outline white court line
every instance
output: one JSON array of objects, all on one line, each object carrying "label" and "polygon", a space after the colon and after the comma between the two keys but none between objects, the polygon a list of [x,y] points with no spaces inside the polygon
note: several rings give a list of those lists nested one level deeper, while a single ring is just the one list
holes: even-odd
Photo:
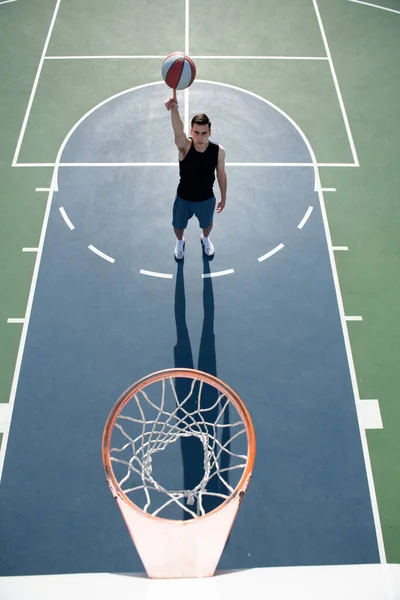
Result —
[{"label": "white court line", "polygon": [[335,192],[337,191],[336,188],[321,188],[321,191],[324,192]]},{"label": "white court line", "polygon": [[324,28],[318,7],[317,0],[313,0],[314,7],[316,14],[319,26],[325,49],[329,62],[331,72],[340,107],[352,153],[353,159],[358,166],[359,164],[358,158],[347,115],[335,70],[330,51]]},{"label": "white court line", "polygon": [[164,60],[167,53],[164,55],[82,55],[66,56],[68,55],[58,56],[55,55],[51,56],[49,55],[45,57],[45,60],[92,60],[115,59],[157,59]]},{"label": "white court line", "polygon": [[150,271],[142,269],[140,269],[139,273],[145,275],[162,278],[170,279],[174,278],[172,274],[168,274]]},{"label": "white court line", "polygon": [[38,192],[50,192],[51,188],[36,188],[35,191]]},{"label": "white court line", "polygon": [[[54,163],[16,163],[11,166],[21,168],[59,167],[148,167],[177,167],[179,162],[109,162],[71,163]],[[318,167],[337,167],[341,168],[346,167],[359,167],[359,164],[351,163],[313,163],[269,162],[251,162],[245,163],[227,162],[225,166],[244,167],[309,167],[313,168]]]},{"label": "white court line", "polygon": [[[276,60],[306,60],[327,61],[329,57],[323,56],[286,56],[272,55],[268,56],[256,55],[191,55],[192,60]],[[96,60],[119,59],[156,59],[163,60],[166,55],[87,55],[59,56],[56,55],[52,56],[46,56],[44,60]],[[188,50],[185,50],[185,54],[189,54]],[[188,47],[188,43],[185,42],[185,47]]]},{"label": "white court line", "polygon": [[189,135],[190,128],[189,127],[189,90],[188,88],[184,90],[184,130],[187,136],[188,135]]},{"label": "white court line", "polygon": [[18,140],[12,163],[13,166],[17,162],[19,154],[26,128],[32,106],[42,69],[44,63],[44,59],[47,49],[49,45],[50,39],[55,23],[61,0],[57,0],[53,15],[42,52],[33,86],[29,99],[22,126]]},{"label": "white court line", "polygon": [[253,167],[313,167],[311,168],[320,167],[359,167],[359,164],[353,163],[322,163],[300,162],[242,162],[244,163],[227,162],[226,166]]},{"label": "white court line", "polygon": [[114,263],[115,261],[115,259],[109,256],[98,249],[92,245],[89,245],[88,248],[93,252],[102,258],[109,262]]},{"label": "white court line", "polygon": [[[130,167],[176,167],[179,165],[178,161],[174,162],[114,162],[108,162],[100,163],[102,162],[82,163],[59,163],[58,166],[61,167],[81,167],[79,168],[90,167]],[[57,162],[52,165],[56,166]]]},{"label": "white court line", "polygon": [[7,318],[7,323],[14,324],[23,323],[25,322],[25,318],[9,318],[8,320]]},{"label": "white court line", "polygon": [[38,252],[38,248],[30,247],[25,247],[21,249],[23,250],[21,251],[26,252]]},{"label": "white court line", "polygon": [[234,167],[312,167],[314,166],[311,162],[307,163],[303,163],[275,162],[227,162],[225,166]]},{"label": "white court line", "polygon": [[267,55],[263,56],[257,55],[194,55],[191,57],[195,60],[200,59],[231,60],[329,60],[326,56],[321,57],[311,56],[291,56]]},{"label": "white court line", "polygon": [[348,321],[361,321],[363,320],[362,316],[345,316],[345,320]]},{"label": "white court line", "polygon": [[66,213],[64,208],[60,206],[59,210],[63,218],[67,225],[71,230],[75,229],[74,225],[72,223]]},{"label": "white court line", "polygon": [[5,0],[1,2],[0,1],[0,6],[4,4],[10,3],[11,2],[15,2],[18,0]]},{"label": "white court line", "polygon": [[189,18],[189,0],[185,0],[185,54],[190,55],[189,40],[190,21]]},{"label": "white court line", "polygon": [[2,403],[4,402],[0,403],[0,432],[2,433],[8,429],[10,421],[10,408],[8,403]]},{"label": "white court line", "polygon": [[[189,45],[190,20],[189,17],[189,0],[185,0],[185,49],[184,51],[187,56],[190,52]],[[187,87],[184,91],[184,130],[187,136],[189,134],[189,90]]]},{"label": "white court line", "polygon": [[348,251],[348,247],[346,246],[334,246],[332,247],[333,251]]},{"label": "white court line", "polygon": [[280,244],[267,253],[258,258],[258,261],[261,262],[267,259],[279,251],[285,246],[283,245],[285,244],[281,243]]},{"label": "white court line", "polygon": [[363,399],[356,402],[357,411],[361,424],[364,429],[383,429],[383,424],[381,415],[380,411],[379,402],[377,399]]},{"label": "white court line", "polygon": [[[342,330],[349,368],[355,405],[357,408],[357,403],[360,399],[357,378],[348,329],[344,309],[343,301],[335,259],[332,247],[332,242],[323,194],[320,190],[318,193],[321,211],[328,248],[332,274],[334,283]],[[363,454],[371,503],[379,554],[379,559],[382,564],[387,562],[379,511],[369,449],[365,431],[361,423],[360,419],[358,419],[359,431]],[[311,149],[312,156],[315,156],[313,150]]]},{"label": "white court line", "polygon": [[319,167],[356,167],[358,168],[360,166],[357,158],[357,162],[351,163],[316,163],[316,166]]},{"label": "white court line", "polygon": [[303,218],[297,227],[301,230],[309,218],[312,212],[313,208],[312,206],[309,206]]},{"label": "white court line", "polygon": [[10,166],[14,167],[31,168],[50,167],[54,167],[56,163],[52,162],[54,163],[15,163]]},{"label": "white court line", "polygon": [[348,1],[356,3],[361,4],[379,9],[385,10],[391,12],[398,14],[400,14],[400,11],[393,9],[392,9],[378,5],[373,4],[365,2],[358,0],[348,0]]},{"label": "white court line", "polygon": [[222,271],[214,272],[203,274],[201,276],[203,279],[206,278],[218,277],[234,273],[234,269],[229,269]]},{"label": "white court line", "polygon": [[[10,393],[9,400],[10,421],[12,415],[19,378],[29,323],[39,270],[45,235],[48,223],[53,193],[50,191],[47,201],[41,232],[39,243],[39,251],[36,258],[27,304],[26,312],[23,326],[21,334]],[[0,480],[1,480],[6,452],[10,428],[9,426],[5,429],[0,449]]]}]

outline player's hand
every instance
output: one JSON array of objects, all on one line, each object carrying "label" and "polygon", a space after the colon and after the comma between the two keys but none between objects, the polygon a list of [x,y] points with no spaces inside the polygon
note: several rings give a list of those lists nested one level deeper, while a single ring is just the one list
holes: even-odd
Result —
[{"label": "player's hand", "polygon": [[165,102],[165,106],[168,111],[175,107],[176,108],[178,107],[178,103],[176,94],[176,90],[173,90],[173,96],[168,98]]},{"label": "player's hand", "polygon": [[220,200],[217,205],[216,212],[219,213],[224,209],[226,202],[225,200],[220,199]]}]

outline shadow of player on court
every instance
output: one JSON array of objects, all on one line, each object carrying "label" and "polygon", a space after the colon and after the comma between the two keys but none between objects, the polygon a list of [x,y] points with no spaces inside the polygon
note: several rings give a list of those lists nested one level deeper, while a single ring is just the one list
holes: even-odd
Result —
[{"label": "shadow of player on court", "polygon": [[[175,293],[175,317],[177,336],[177,342],[174,348],[174,367],[179,368],[194,368],[192,349],[186,319],[186,303],[183,265],[183,261],[177,264],[177,271]],[[199,350],[198,370],[217,376],[217,367],[214,328],[214,297],[211,277],[203,277],[203,308],[204,314],[202,331]],[[197,437],[193,436],[180,437],[183,468],[184,490],[190,490],[196,487],[204,476],[204,452],[203,445]],[[229,494],[228,490],[221,480],[215,474],[215,466],[211,471],[211,477],[206,487],[208,494],[203,495],[202,505],[206,513],[213,510],[223,502],[222,498],[212,494]],[[211,423],[215,422],[219,414],[219,408],[215,405],[218,398],[218,390],[208,384],[204,384],[201,396],[201,409],[207,410],[205,419]],[[190,388],[192,383],[190,379],[179,379],[176,383],[176,392],[180,402],[190,394]],[[194,391],[185,403],[185,410],[189,412],[195,412],[197,407],[198,389],[198,382]],[[229,465],[229,452],[223,452],[219,459],[219,470],[227,469]],[[220,441],[223,446],[230,439],[230,427],[224,427]],[[204,275],[210,274],[210,261],[203,255],[203,271]],[[229,406],[224,410],[223,421],[224,425],[229,424]],[[224,478],[229,484],[229,471],[223,471]],[[192,518],[185,510],[184,519]],[[195,513],[197,509],[196,503],[191,508]],[[202,418],[197,416],[198,422]]]}]

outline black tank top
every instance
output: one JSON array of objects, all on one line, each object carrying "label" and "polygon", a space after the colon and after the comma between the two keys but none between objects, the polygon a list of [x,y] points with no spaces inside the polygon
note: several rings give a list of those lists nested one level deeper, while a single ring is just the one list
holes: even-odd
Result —
[{"label": "black tank top", "polygon": [[218,161],[218,157],[219,145],[211,142],[209,142],[207,149],[203,152],[196,152],[193,141],[191,146],[184,159],[179,161],[180,181],[177,190],[177,195],[184,200],[198,202],[206,200],[213,196],[213,186],[215,179],[215,171]]}]

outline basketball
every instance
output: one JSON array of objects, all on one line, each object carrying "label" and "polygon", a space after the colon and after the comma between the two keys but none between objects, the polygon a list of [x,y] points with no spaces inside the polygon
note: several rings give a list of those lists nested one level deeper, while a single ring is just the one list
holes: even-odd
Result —
[{"label": "basketball", "polygon": [[190,86],[194,81],[196,74],[196,68],[192,59],[183,52],[178,51],[170,54],[164,59],[162,66],[162,76],[165,82],[171,89],[181,90]]}]

